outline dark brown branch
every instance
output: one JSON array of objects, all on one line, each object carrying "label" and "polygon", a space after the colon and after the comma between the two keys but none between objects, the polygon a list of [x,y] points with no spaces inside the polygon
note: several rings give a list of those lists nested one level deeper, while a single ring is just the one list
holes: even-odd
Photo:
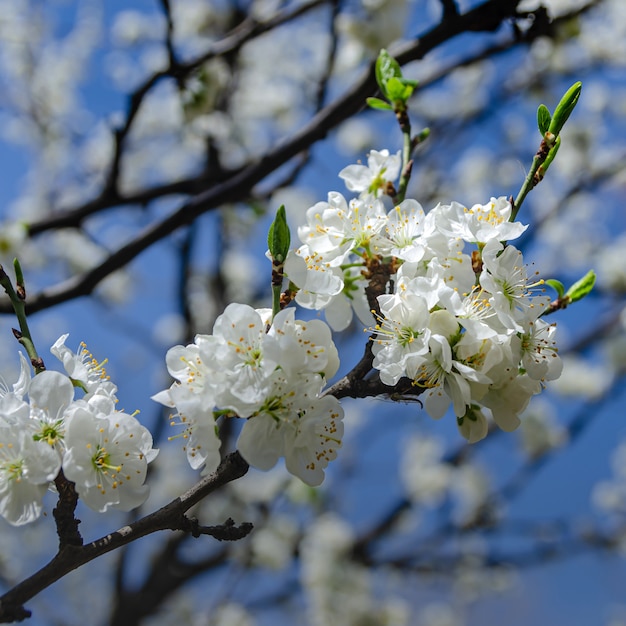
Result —
[{"label": "dark brown branch", "polygon": [[[239,479],[248,471],[249,465],[236,451],[225,458],[215,473],[203,479],[182,495],[160,509],[114,532],[83,546],[65,545],[49,563],[33,575],[16,586],[0,598],[0,622],[20,621],[30,616],[30,612],[24,608],[23,604],[48,587],[71,571],[105,554],[140,538],[161,530],[176,530],[188,532],[201,528],[189,520],[185,515],[188,510],[212,492],[232,481]],[[238,528],[227,523],[222,530],[222,540],[229,534],[234,537],[244,536],[250,532],[252,525],[245,524]]]},{"label": "dark brown branch", "polygon": [[203,535],[208,535],[213,537],[219,541],[236,541],[244,538],[252,531],[253,525],[247,522],[237,526],[233,520],[229,517],[222,525],[205,526],[201,526],[195,518],[191,519],[187,518],[186,528],[181,529],[190,533],[195,539]]},{"label": "dark brown branch", "polygon": [[66,478],[61,470],[54,482],[58,492],[58,501],[57,505],[53,510],[53,515],[56,523],[60,549],[66,546],[81,546],[83,543],[78,527],[81,521],[75,518],[75,511],[78,501],[78,495],[76,491],[74,483],[70,481]]},{"label": "dark brown branch", "polygon": [[166,21],[166,35],[165,40],[166,48],[168,53],[169,65],[170,70],[177,68],[179,65],[173,42],[173,37],[174,27],[170,4],[169,0],[160,0]]},{"label": "dark brown branch", "polygon": [[442,8],[443,9],[442,20],[443,21],[457,17],[459,13],[458,7],[457,6],[455,0],[441,0]]}]

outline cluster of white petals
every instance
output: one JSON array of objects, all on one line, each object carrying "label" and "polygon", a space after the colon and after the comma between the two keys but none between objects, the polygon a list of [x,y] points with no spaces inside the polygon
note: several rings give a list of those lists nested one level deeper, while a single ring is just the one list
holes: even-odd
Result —
[{"label": "cluster of white petals", "polygon": [[62,469],[65,477],[73,482],[80,498],[93,510],[102,511],[112,508],[128,511],[142,504],[147,499],[149,488],[144,484],[148,463],[157,456],[149,432],[135,417],[115,410],[117,388],[108,378],[103,368],[82,345],[77,354],[65,347],[66,334],[54,344],[51,352],[62,361],[67,374],[54,371],[43,371],[32,378],[28,361],[21,355],[21,374],[10,390],[5,384],[0,391],[0,514],[11,524],[20,525],[34,521],[42,514],[42,498]]},{"label": "cluster of white petals", "polygon": [[[354,311],[364,324],[372,324],[372,319],[364,292],[366,281],[358,264],[387,236],[383,231],[388,223],[387,213],[381,196],[392,186],[400,171],[400,156],[384,151],[370,153],[367,167],[359,164],[346,167],[339,173],[349,189],[360,192],[359,197],[348,201],[338,192],[329,192],[327,202],[318,202],[306,212],[307,223],[297,230],[303,244],[295,251],[290,252],[285,265],[285,271],[291,281],[299,287],[295,302],[305,308],[325,311],[327,321],[335,331],[344,330],[350,324]],[[395,243],[402,248],[403,228],[399,227]]]},{"label": "cluster of white petals", "polygon": [[220,441],[216,426],[218,416],[247,418],[238,441],[238,449],[247,462],[262,470],[269,470],[283,457],[289,472],[311,485],[318,485],[324,480],[324,470],[335,457],[343,436],[343,411],[335,397],[322,395],[325,381],[337,372],[339,360],[328,326],[320,320],[306,322],[295,320],[295,309],[286,309],[278,313],[270,323],[271,311],[233,303],[216,320],[212,335],[197,335],[192,345],[174,347],[168,351],[166,361],[169,372],[176,381],[170,388],[155,395],[153,399],[177,410],[172,422],[182,426],[188,460],[193,468],[204,466],[204,474],[214,471],[220,463]]},{"label": "cluster of white petals", "polygon": [[[460,431],[471,443],[481,439],[487,434],[489,417],[507,432],[519,427],[519,417],[532,396],[540,392],[545,382],[559,377],[562,367],[555,343],[555,327],[540,319],[550,301],[540,286],[544,283],[528,272],[520,251],[508,242],[519,237],[528,227],[512,219],[512,205],[504,196],[468,208],[459,203],[439,204],[426,213],[414,199],[406,199],[387,211],[381,193],[394,189],[394,178],[399,174],[398,158],[385,151],[371,153],[367,165],[349,166],[340,173],[348,188],[360,194],[349,200],[339,193],[331,191],[326,202],[317,203],[306,212],[306,224],[297,229],[302,244],[288,259],[284,268],[291,281],[299,287],[295,301],[305,307],[324,311],[331,326],[338,331],[348,326],[354,312],[373,333],[374,364],[383,383],[392,387],[405,377],[424,390],[424,405],[429,415],[438,420],[452,405]],[[392,275],[385,294],[378,296],[377,324],[373,320],[364,291],[369,269],[386,262]]]}]

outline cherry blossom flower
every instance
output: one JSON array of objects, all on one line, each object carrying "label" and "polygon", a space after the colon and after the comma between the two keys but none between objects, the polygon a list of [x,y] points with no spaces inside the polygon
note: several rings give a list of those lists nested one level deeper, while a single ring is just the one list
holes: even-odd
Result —
[{"label": "cherry blossom flower", "polygon": [[48,443],[34,441],[31,432],[17,425],[0,427],[0,515],[13,525],[22,525],[36,520],[42,512],[42,499],[50,483],[57,475],[61,465],[61,458]]},{"label": "cherry blossom flower", "polygon": [[[340,266],[327,261],[322,254],[312,252],[308,245],[304,244],[296,251],[290,250],[284,265],[285,273],[293,283],[299,287],[299,293],[308,293],[327,298],[340,294],[344,288],[343,272]],[[327,304],[323,301],[320,305],[315,304],[312,308],[321,309]]]},{"label": "cherry blossom flower", "polygon": [[177,412],[170,416],[170,423],[174,426],[183,426],[183,431],[172,439],[182,438],[189,463],[196,470],[205,464],[205,472],[213,472],[220,463],[219,450],[221,443],[217,434],[213,411],[216,401],[215,375],[211,353],[212,345],[205,335],[197,335],[193,344],[186,346],[175,346],[167,352],[166,361],[169,373],[177,380],[171,387],[152,396],[153,400],[171,408],[176,408]]},{"label": "cherry blossom flower", "polygon": [[453,238],[457,237],[467,242],[483,245],[491,241],[506,241],[518,238],[527,228],[527,225],[510,221],[512,206],[506,197],[492,198],[489,203],[483,205],[477,204],[468,209],[457,202],[453,202],[449,205],[441,206],[438,211],[440,215],[439,224],[441,231]]},{"label": "cherry blossom flower", "polygon": [[70,334],[63,334],[51,347],[50,352],[61,361],[65,370],[72,381],[80,384],[87,394],[103,394],[109,396],[114,402],[117,388],[110,380],[104,367],[108,360],[98,362],[88,350],[85,343],[81,342],[76,353],[64,344]]},{"label": "cherry blossom flower", "polygon": [[401,169],[401,152],[399,151],[394,155],[390,155],[389,150],[385,149],[381,151],[372,150],[368,156],[368,165],[356,164],[351,164],[340,171],[339,177],[343,179],[348,190],[367,195],[377,197],[387,192],[389,188],[398,177]]},{"label": "cherry blossom flower", "polygon": [[541,281],[530,284],[521,252],[511,245],[504,247],[496,240],[486,245],[482,253],[483,269],[480,275],[480,283],[484,290],[490,294],[490,303],[503,324],[517,332],[524,332],[526,322],[539,316],[543,310],[549,303],[549,297],[533,296],[533,289],[541,285]]},{"label": "cherry blossom flower", "polygon": [[535,380],[554,380],[560,377],[562,370],[562,362],[559,356],[554,337],[556,330],[556,325],[547,323],[539,318],[529,323],[529,331],[521,335],[522,364],[529,376]]},{"label": "cherry blossom flower", "polygon": [[319,202],[307,211],[307,224],[298,228],[298,234],[302,242],[308,245],[311,251],[336,264],[343,261],[348,253],[369,248],[371,242],[385,226],[387,220],[383,203],[376,199],[352,199],[349,203],[340,193],[332,192],[328,194],[328,202]]},{"label": "cherry blossom flower", "polygon": [[30,420],[24,424],[32,433],[33,438],[38,441],[43,441],[56,449],[62,455],[64,443],[66,411],[74,400],[74,388],[70,379],[66,376],[58,372],[47,370],[35,376],[30,383],[28,393],[30,401]]},{"label": "cherry blossom flower", "polygon": [[480,399],[481,403],[489,409],[498,427],[507,432],[517,429],[520,424],[520,416],[527,407],[531,397],[541,391],[541,384],[526,375],[519,375],[511,378],[499,385],[492,385],[484,396]]},{"label": "cherry blossom flower", "polygon": [[[170,425],[183,428],[182,432],[170,437],[171,440],[182,439],[189,464],[194,470],[204,466],[203,474],[209,474],[216,470],[221,460],[220,451],[221,442],[218,435],[213,409],[214,403],[205,411],[199,410],[200,405],[197,397],[192,394],[188,386],[175,384],[171,388],[153,396],[152,399],[172,408],[176,408],[177,413],[170,415]],[[206,401],[208,394],[204,392],[202,400]]]},{"label": "cherry blossom flower", "polygon": [[[295,300],[303,308],[324,311],[326,320],[334,331],[344,331],[351,323],[355,314],[364,325],[370,325],[373,321],[365,293],[367,282],[362,272],[363,264],[362,260],[354,264],[338,267],[327,265],[321,261],[308,265],[303,262],[303,258],[297,255],[290,255],[285,264],[285,272],[292,282],[299,287]],[[310,262],[313,257],[306,257],[306,263]]]},{"label": "cherry blossom flower", "polygon": [[20,374],[18,380],[13,384],[11,390],[4,380],[0,377],[0,426],[9,426],[22,423],[26,420],[30,418],[30,408],[27,402],[24,401],[31,379],[30,365],[22,353],[20,353]]},{"label": "cherry blossom flower", "polygon": [[118,412],[105,416],[95,416],[85,403],[72,409],[66,421],[65,441],[66,449],[63,459],[63,469],[67,478],[75,483],[80,498],[91,508],[102,513],[112,506],[112,508],[128,511],[142,504],[149,496],[149,487],[144,484],[148,465],[156,456],[158,451],[152,448],[152,438],[148,430],[133,416]]},{"label": "cherry blossom flower", "polygon": [[381,381],[387,385],[395,385],[402,376],[406,376],[410,361],[428,352],[429,348],[430,329],[428,327],[430,316],[426,301],[422,298],[411,293],[378,296],[382,317],[374,329],[373,346],[374,361],[372,366],[380,371]]},{"label": "cherry blossom flower", "polygon": [[473,404],[467,407],[465,415],[457,418],[457,427],[462,436],[470,443],[475,443],[483,439],[488,434],[488,422],[486,416],[479,406]]},{"label": "cherry blossom flower", "polygon": [[404,261],[417,262],[441,253],[441,247],[438,247],[437,252],[429,254],[428,252],[436,242],[448,249],[448,238],[436,232],[433,216],[426,215],[422,207],[416,200],[406,199],[387,213],[387,222],[375,241],[375,250],[384,256],[393,256]]},{"label": "cherry blossom flower", "polygon": [[211,346],[212,352],[213,371],[217,370],[213,383],[216,390],[216,403],[221,408],[231,410],[240,417],[247,417],[260,407],[267,393],[267,379],[277,365],[265,361],[262,346],[268,321],[267,311],[260,312],[247,305],[233,303],[216,319],[212,335],[206,338],[207,344]]},{"label": "cherry blossom flower", "polygon": [[339,366],[339,360],[337,350],[332,340],[331,332],[328,326],[320,320],[313,320],[306,322],[295,319],[295,309],[289,308],[277,313],[268,332],[263,336],[262,347],[264,360],[288,371],[303,373],[318,373],[330,379],[336,372]]},{"label": "cherry blossom flower", "polygon": [[324,470],[330,461],[335,458],[343,437],[343,410],[337,399],[331,396],[319,396],[324,382],[318,375],[300,376],[295,380],[278,369],[272,379],[272,390],[265,403],[258,412],[246,421],[237,445],[243,457],[252,465],[263,470],[272,469],[280,457],[284,457],[288,471],[310,485],[320,485],[324,478]]}]

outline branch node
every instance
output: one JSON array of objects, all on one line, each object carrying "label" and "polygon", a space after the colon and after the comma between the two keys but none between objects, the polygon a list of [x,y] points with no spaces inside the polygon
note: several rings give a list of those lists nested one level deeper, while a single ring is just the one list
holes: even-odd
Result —
[{"label": "branch node", "polygon": [[195,539],[203,535],[209,535],[220,541],[236,541],[244,538],[253,530],[253,524],[248,522],[244,522],[237,526],[232,518],[228,518],[223,524],[212,526],[201,526],[196,518],[190,518],[184,517],[181,529],[191,534]]}]

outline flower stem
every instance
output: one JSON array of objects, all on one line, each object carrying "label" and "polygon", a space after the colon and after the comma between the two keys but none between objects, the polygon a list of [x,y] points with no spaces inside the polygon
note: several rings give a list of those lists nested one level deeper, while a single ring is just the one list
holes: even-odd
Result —
[{"label": "flower stem", "polygon": [[533,159],[531,167],[521,188],[515,200],[509,221],[514,222],[517,215],[526,197],[531,190],[540,183],[544,175],[544,170],[543,166],[551,150],[555,146],[556,138],[552,133],[547,132],[542,140],[539,148]]},{"label": "flower stem", "polygon": [[272,320],[281,309],[281,285],[272,285]]},{"label": "flower stem", "polygon": [[395,113],[403,136],[402,167],[398,190],[395,196],[394,201],[398,204],[404,200],[410,178],[413,163],[411,159],[412,148],[411,131],[411,126],[405,103],[403,106],[396,109]]},{"label": "flower stem", "polygon": [[272,259],[272,277],[271,281],[272,289],[272,320],[282,308],[281,301],[282,286],[284,277],[284,263],[276,260],[277,259]]},{"label": "flower stem", "polygon": [[26,294],[23,282],[23,278],[20,264],[16,259],[14,263],[16,271],[17,281],[17,290],[14,288],[10,278],[2,266],[0,264],[0,284],[8,295],[10,300],[19,324],[20,330],[13,329],[13,333],[21,345],[25,348],[36,374],[45,370],[45,366],[34,345],[26,317],[25,308],[25,300]]}]

